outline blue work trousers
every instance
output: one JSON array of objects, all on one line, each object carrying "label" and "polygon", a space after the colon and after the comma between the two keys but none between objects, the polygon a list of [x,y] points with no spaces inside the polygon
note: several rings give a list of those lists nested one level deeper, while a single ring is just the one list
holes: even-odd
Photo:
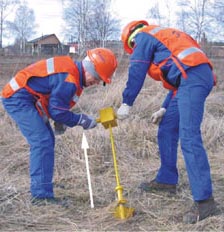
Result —
[{"label": "blue work trousers", "polygon": [[43,119],[40,115],[35,107],[35,103],[33,98],[30,94],[23,90],[22,94],[18,93],[14,94],[11,98],[3,99],[3,104],[5,109],[9,114],[15,121],[24,136],[27,140],[30,146],[30,175],[31,181],[30,188],[32,197],[43,198],[54,197],[53,190],[53,186],[52,182],[54,165],[54,152],[55,140],[54,133],[51,127],[49,122],[45,123]]},{"label": "blue work trousers", "polygon": [[161,165],[156,177],[156,180],[161,183],[174,184],[178,184],[177,153],[178,142],[180,138],[181,148],[183,155],[194,202],[207,199],[212,195],[212,185],[211,181],[210,168],[207,155],[203,145],[200,127],[203,119],[204,105],[206,98],[211,91],[214,83],[212,71],[206,63],[192,68],[187,71],[187,79],[181,77],[181,82],[176,95],[171,101],[163,118],[159,125],[158,134],[158,142],[160,154]]}]

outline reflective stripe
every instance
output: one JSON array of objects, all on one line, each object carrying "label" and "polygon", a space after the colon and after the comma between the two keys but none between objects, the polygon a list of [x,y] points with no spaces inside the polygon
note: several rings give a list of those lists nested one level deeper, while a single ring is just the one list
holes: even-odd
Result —
[{"label": "reflective stripe", "polygon": [[12,78],[9,83],[10,87],[14,90],[12,91],[17,91],[20,87],[16,80],[14,79],[16,78]]},{"label": "reflective stripe", "polygon": [[177,59],[178,58],[181,60],[185,58],[187,56],[191,54],[197,52],[201,52],[202,53],[204,52],[200,49],[196,47],[190,47],[192,48],[188,48],[184,50],[177,55]]},{"label": "reflective stripe", "polygon": [[76,102],[79,100],[79,96],[75,95],[74,95],[72,99],[75,103]]},{"label": "reflective stripe", "polygon": [[153,35],[161,30],[166,29],[162,27],[157,27],[155,28],[150,31],[148,32]]},{"label": "reflective stripe", "polygon": [[47,73],[50,74],[54,72],[55,71],[54,66],[54,58],[50,58],[46,60],[47,66]]}]

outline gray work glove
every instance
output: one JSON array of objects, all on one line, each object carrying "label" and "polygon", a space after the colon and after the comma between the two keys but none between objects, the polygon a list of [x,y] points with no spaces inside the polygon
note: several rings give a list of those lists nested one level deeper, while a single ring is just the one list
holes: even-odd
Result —
[{"label": "gray work glove", "polygon": [[54,123],[54,131],[55,135],[59,135],[63,134],[66,130],[67,126],[61,123],[55,122]]},{"label": "gray work glove", "polygon": [[124,103],[119,107],[119,108],[117,112],[117,118],[120,119],[124,119],[128,117],[129,117],[129,112],[131,107],[128,105]]},{"label": "gray work glove", "polygon": [[160,108],[160,109],[152,114],[151,119],[152,123],[157,124],[159,124],[163,117],[166,111],[166,109],[164,108]]},{"label": "gray work glove", "polygon": [[93,128],[97,126],[97,123],[95,119],[91,116],[83,114],[81,114],[79,121],[77,125],[79,125],[83,127],[83,129],[87,130]]}]

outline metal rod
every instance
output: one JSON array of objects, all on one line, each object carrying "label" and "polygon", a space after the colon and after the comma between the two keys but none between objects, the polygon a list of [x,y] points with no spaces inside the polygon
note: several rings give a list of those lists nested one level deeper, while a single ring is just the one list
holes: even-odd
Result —
[{"label": "metal rod", "polygon": [[116,156],[115,148],[114,143],[114,139],[113,137],[111,124],[109,124],[110,136],[112,151],[113,157],[114,167],[116,179],[117,185],[120,186],[120,180],[119,176],[117,163]]}]

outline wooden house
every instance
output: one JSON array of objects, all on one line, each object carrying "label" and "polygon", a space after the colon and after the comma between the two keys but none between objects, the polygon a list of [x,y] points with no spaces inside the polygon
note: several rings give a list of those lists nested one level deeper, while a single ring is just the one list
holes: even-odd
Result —
[{"label": "wooden house", "polygon": [[38,38],[32,40],[28,42],[32,54],[43,55],[58,55],[62,53],[62,45],[61,43],[55,34],[51,34],[47,35],[44,35]]}]

